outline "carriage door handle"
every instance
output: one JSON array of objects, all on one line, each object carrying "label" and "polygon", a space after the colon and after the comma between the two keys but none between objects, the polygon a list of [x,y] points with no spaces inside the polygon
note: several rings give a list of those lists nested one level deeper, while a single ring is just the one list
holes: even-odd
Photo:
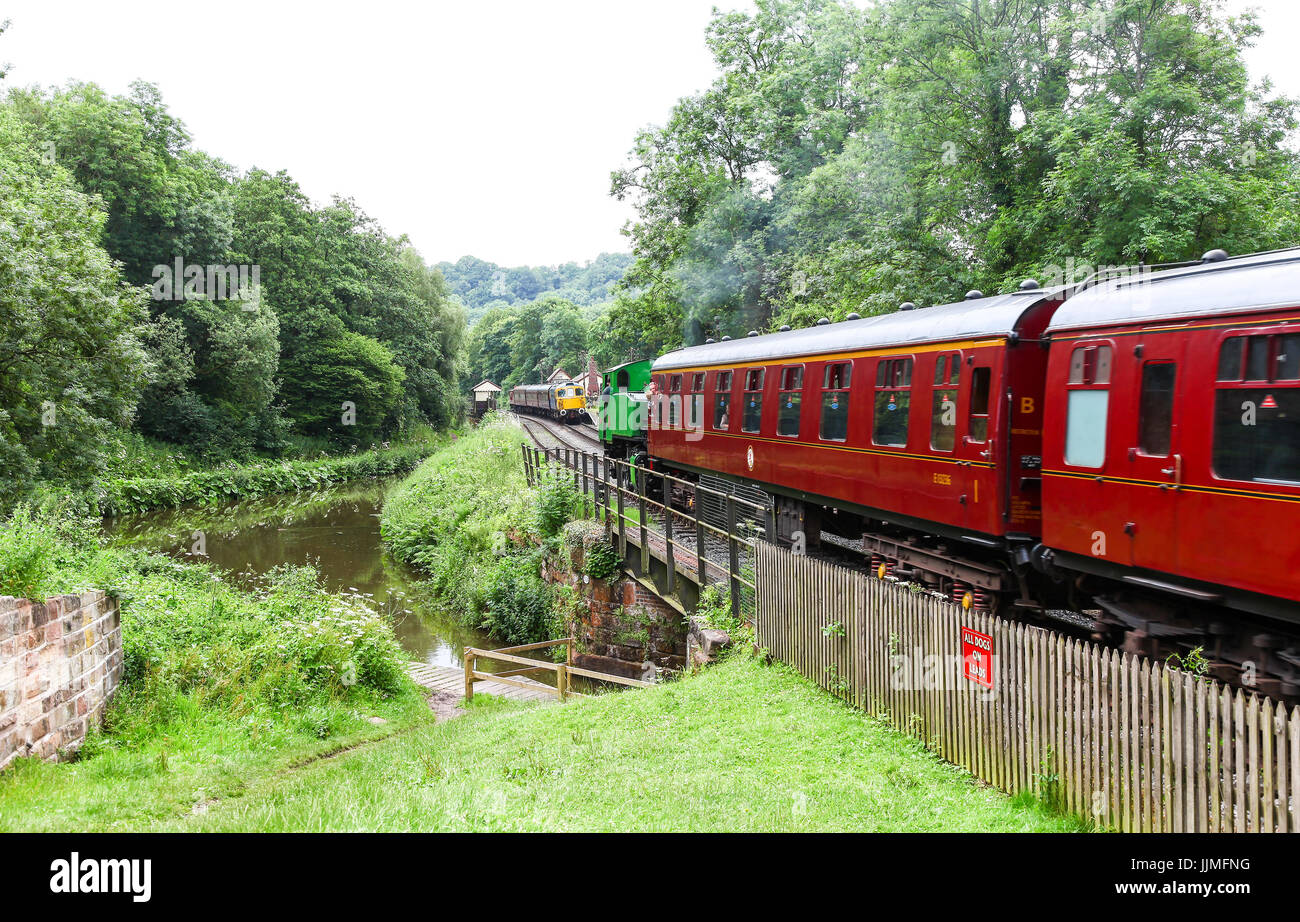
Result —
[{"label": "carriage door handle", "polygon": [[1173,454],[1173,465],[1167,468],[1162,468],[1161,473],[1174,476],[1174,487],[1181,486],[1182,474],[1182,458],[1180,454]]}]

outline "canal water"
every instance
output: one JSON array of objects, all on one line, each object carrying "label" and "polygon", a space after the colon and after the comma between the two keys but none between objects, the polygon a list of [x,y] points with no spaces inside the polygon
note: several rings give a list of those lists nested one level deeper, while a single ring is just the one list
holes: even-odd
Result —
[{"label": "canal water", "polygon": [[[332,590],[366,594],[392,623],[398,640],[413,660],[435,665],[460,666],[465,646],[492,647],[486,635],[458,624],[409,570],[384,552],[378,526],[384,490],[392,481],[376,480],[315,493],[292,494],[213,506],[191,506],[105,519],[104,528],[111,541],[168,553],[183,559],[204,560],[231,574],[236,581],[248,582],[280,564],[312,564],[325,585]],[[206,552],[206,558],[193,553],[195,547]]]}]

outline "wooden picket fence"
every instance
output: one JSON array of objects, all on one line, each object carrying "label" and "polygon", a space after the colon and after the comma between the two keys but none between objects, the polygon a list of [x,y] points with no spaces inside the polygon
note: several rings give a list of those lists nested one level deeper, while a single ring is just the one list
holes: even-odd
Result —
[{"label": "wooden picket fence", "polygon": [[[760,645],[822,687],[924,742],[934,752],[1009,794],[1031,791],[1092,822],[1099,829],[1152,832],[1300,832],[1300,712],[1261,697],[1139,657],[960,607],[909,587],[789,552],[760,540],[756,552],[757,631]],[[961,640],[963,627],[993,639],[993,689],[964,677]]]}]

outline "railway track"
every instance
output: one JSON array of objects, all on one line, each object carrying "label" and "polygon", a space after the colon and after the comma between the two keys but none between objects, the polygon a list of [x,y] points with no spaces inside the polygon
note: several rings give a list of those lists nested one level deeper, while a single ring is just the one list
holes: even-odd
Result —
[{"label": "railway track", "polygon": [[565,447],[602,455],[603,449],[597,436],[595,427],[584,423],[569,425],[540,418],[516,414],[515,418],[538,447],[545,449],[560,447]]}]

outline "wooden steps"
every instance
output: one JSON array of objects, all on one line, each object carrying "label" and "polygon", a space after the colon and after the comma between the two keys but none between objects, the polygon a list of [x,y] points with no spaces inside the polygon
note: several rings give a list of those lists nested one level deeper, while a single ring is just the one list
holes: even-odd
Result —
[{"label": "wooden steps", "polygon": [[[457,667],[432,665],[420,662],[407,663],[407,670],[416,683],[429,690],[451,693],[463,698],[465,685],[463,668]],[[475,683],[475,694],[482,693],[523,701],[556,701],[555,689],[550,686],[522,676],[511,676],[513,681],[535,687],[523,688],[489,680],[480,680]]]}]

